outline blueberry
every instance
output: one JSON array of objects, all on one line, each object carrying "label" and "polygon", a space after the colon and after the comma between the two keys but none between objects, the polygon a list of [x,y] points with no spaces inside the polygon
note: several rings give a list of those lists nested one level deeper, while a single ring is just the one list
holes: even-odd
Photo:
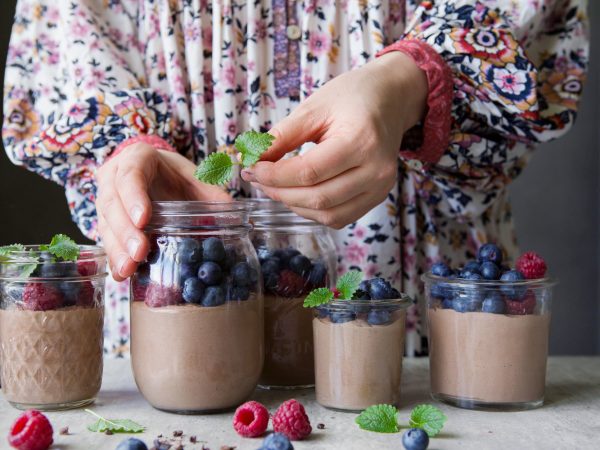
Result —
[{"label": "blueberry", "polygon": [[199,279],[195,277],[191,277],[186,279],[183,284],[183,291],[182,295],[184,300],[189,303],[198,304],[202,301],[204,294],[205,290],[205,286]]},{"label": "blueberry", "polygon": [[477,258],[479,262],[489,261],[494,263],[499,266],[502,261],[502,251],[494,244],[489,243],[481,246],[478,251]]},{"label": "blueberry", "polygon": [[274,256],[280,259],[280,265],[282,269],[288,268],[290,260],[295,256],[300,255],[300,251],[290,247],[285,249],[279,249],[274,251],[273,256]]},{"label": "blueberry", "polygon": [[21,301],[25,287],[24,284],[18,283],[9,283],[5,284],[2,290],[2,296],[6,296],[7,300],[10,302],[14,302]]},{"label": "blueberry", "polygon": [[441,283],[433,283],[430,288],[430,293],[431,297],[435,298],[442,299],[446,297],[446,290],[443,284]]},{"label": "blueberry", "polygon": [[232,268],[231,273],[233,280],[233,284],[237,286],[241,286],[245,287],[250,286],[255,284],[257,280],[257,273],[255,269],[251,267],[248,263],[244,262],[239,262]]},{"label": "blueberry", "polygon": [[492,292],[485,296],[482,306],[482,311],[488,313],[498,314],[502,314],[506,311],[506,306],[500,294],[496,292]]},{"label": "blueberry", "polygon": [[368,292],[370,291],[370,281],[372,280],[362,280],[359,285],[358,289],[363,291]]},{"label": "blueberry", "polygon": [[399,299],[401,298],[401,294],[397,289],[392,287],[392,299]]},{"label": "blueberry", "polygon": [[274,274],[278,274],[280,270],[280,259],[276,257],[266,259],[262,264],[261,267],[263,274],[273,273]]},{"label": "blueberry", "polygon": [[367,317],[367,322],[372,325],[383,325],[389,323],[391,320],[391,315],[390,311],[378,309],[372,309],[369,313]]},{"label": "blueberry", "polygon": [[183,264],[187,264],[200,263],[202,255],[202,251],[199,243],[196,239],[190,238],[185,238],[179,243],[177,251],[177,261]]},{"label": "blueberry", "polygon": [[329,316],[329,311],[327,308],[321,307],[317,307],[316,309],[319,318],[328,318]]},{"label": "blueberry", "polygon": [[224,246],[222,241],[215,237],[211,237],[206,239],[202,242],[202,257],[204,261],[221,262],[225,260],[226,254]]},{"label": "blueberry", "polygon": [[433,275],[441,277],[447,277],[451,275],[452,271],[446,264],[442,262],[439,262],[432,265],[430,270]]},{"label": "blueberry", "polygon": [[354,293],[353,298],[353,300],[371,300],[371,297],[369,293],[360,289],[359,289]]},{"label": "blueberry", "polygon": [[258,247],[256,248],[257,254],[259,261],[261,264],[268,259],[272,257],[273,257],[273,252],[266,248],[267,247],[261,246],[263,247]]},{"label": "blueberry", "polygon": [[324,263],[320,262],[315,262],[312,267],[308,276],[308,280],[310,284],[314,287],[324,287],[326,284],[327,269]]},{"label": "blueberry", "polygon": [[142,441],[138,439],[131,437],[121,442],[116,448],[116,450],[148,450],[146,444]]},{"label": "blueberry", "polygon": [[[501,290],[505,296],[512,300],[521,300],[524,296],[526,292],[527,288],[526,286],[516,286],[501,286]],[[500,282],[513,283],[522,281],[525,279],[522,273],[516,270],[510,270],[503,273],[500,278]]]},{"label": "blueberry", "polygon": [[263,280],[265,289],[271,290],[271,291],[276,289],[278,285],[279,279],[279,275],[276,273],[263,273]]},{"label": "blueberry", "polygon": [[394,294],[393,289],[389,283],[385,280],[381,278],[375,278],[370,281],[370,286],[369,292],[372,298],[376,300],[389,299],[393,298]]},{"label": "blueberry", "polygon": [[483,279],[481,275],[477,272],[473,272],[469,270],[463,269],[459,272],[459,273],[457,277],[459,279],[476,281],[474,280],[481,280]]},{"label": "blueberry", "polygon": [[75,277],[79,276],[76,263],[72,262],[44,262],[38,266],[39,272],[39,276],[46,278],[54,278]]},{"label": "blueberry", "polygon": [[445,298],[442,302],[442,308],[445,309],[452,309],[454,308],[453,303],[454,303],[452,299]]},{"label": "blueberry", "polygon": [[404,433],[402,437],[402,444],[406,450],[423,450],[427,449],[429,442],[429,438],[426,432],[419,428],[412,428]]},{"label": "blueberry", "polygon": [[187,278],[197,277],[199,266],[197,263],[184,263],[179,266],[180,284],[182,286]]},{"label": "blueberry", "polygon": [[249,299],[250,295],[250,291],[248,287],[244,286],[233,286],[229,285],[226,290],[226,301],[244,301]]},{"label": "blueberry", "polygon": [[476,273],[480,274],[480,263],[476,261],[470,261],[465,264],[465,265],[462,270],[463,272],[467,272]]},{"label": "blueberry", "polygon": [[59,287],[63,294],[64,302],[64,306],[71,306],[76,305],[81,286],[79,282],[74,282],[64,281],[59,284]]},{"label": "blueberry", "polygon": [[221,305],[225,303],[225,296],[221,287],[217,286],[211,286],[206,288],[201,304],[206,307],[212,307]]},{"label": "blueberry", "polygon": [[229,245],[225,245],[225,257],[222,265],[223,265],[224,268],[228,269],[234,266],[237,260],[237,254],[235,246],[231,244],[227,244]]},{"label": "blueberry", "polygon": [[334,323],[338,324],[352,321],[355,319],[355,315],[353,312],[347,311],[340,311],[338,312],[331,312],[330,315],[330,320]]},{"label": "blueberry", "polygon": [[482,305],[481,300],[476,298],[470,297],[458,297],[452,301],[452,306],[454,310],[461,313],[470,312],[475,312],[480,310]]},{"label": "blueberry", "polygon": [[300,254],[291,258],[289,262],[289,266],[291,270],[299,275],[304,276],[308,275],[312,267],[312,262],[305,256]]},{"label": "blueberry", "polygon": [[211,286],[219,284],[222,278],[222,271],[220,267],[217,263],[209,261],[210,262],[204,262],[200,267],[198,271],[198,278],[205,284]]},{"label": "blueberry", "polygon": [[287,436],[281,433],[275,432],[267,436],[263,442],[261,448],[258,450],[294,450],[293,446]]},{"label": "blueberry", "polygon": [[480,273],[484,279],[489,280],[497,280],[500,275],[500,270],[494,262],[486,261],[481,264],[480,269]]}]

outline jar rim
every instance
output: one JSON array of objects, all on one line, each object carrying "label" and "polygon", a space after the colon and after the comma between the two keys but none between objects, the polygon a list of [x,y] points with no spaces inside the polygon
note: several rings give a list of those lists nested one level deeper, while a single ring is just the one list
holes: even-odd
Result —
[{"label": "jar rim", "polygon": [[411,297],[406,294],[402,293],[401,294],[400,298],[395,299],[375,300],[336,300],[315,308],[315,309],[324,308],[330,310],[335,310],[339,311],[346,310],[350,308],[354,308],[357,306],[382,307],[395,307],[403,310],[408,308],[414,303]]},{"label": "jar rim", "polygon": [[522,286],[532,288],[545,288],[553,286],[557,284],[558,280],[552,277],[547,277],[536,279],[527,279],[519,281],[514,281],[510,282],[498,280],[468,280],[453,278],[442,277],[434,275],[429,271],[421,276],[422,281],[430,283],[442,283],[453,286],[460,287],[471,287],[475,286],[484,287],[496,287],[494,288],[514,286],[517,287]]},{"label": "jar rim", "polygon": [[167,215],[170,216],[179,215],[202,214],[225,213],[247,212],[251,207],[243,202],[234,200],[232,201],[196,201],[174,200],[172,201],[152,201],[152,210],[153,214]]},{"label": "jar rim", "polygon": [[250,217],[255,225],[281,226],[288,225],[296,225],[323,226],[318,222],[301,216],[291,210],[282,202],[273,200],[269,198],[245,198],[238,201],[249,205]]}]

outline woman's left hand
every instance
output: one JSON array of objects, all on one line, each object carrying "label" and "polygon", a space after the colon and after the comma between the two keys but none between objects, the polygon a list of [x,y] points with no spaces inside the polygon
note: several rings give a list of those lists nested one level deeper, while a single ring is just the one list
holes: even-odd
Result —
[{"label": "woman's left hand", "polygon": [[[384,200],[396,182],[398,153],[404,132],[416,124],[424,116],[428,89],[426,77],[410,57],[400,52],[391,52],[359,68],[334,78],[304,101],[287,117],[274,126],[269,132],[275,136],[272,146],[255,166],[242,172],[242,179],[251,182],[272,199],[281,201],[298,214],[331,227],[339,229],[361,217]],[[279,159],[308,141],[318,144],[302,155],[286,159]]]}]

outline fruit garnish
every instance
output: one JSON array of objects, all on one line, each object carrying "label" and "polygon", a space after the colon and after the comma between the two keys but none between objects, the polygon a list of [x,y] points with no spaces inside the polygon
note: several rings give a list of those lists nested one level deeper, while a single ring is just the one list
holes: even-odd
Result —
[{"label": "fruit garnish", "polygon": [[254,401],[250,401],[243,404],[236,409],[233,419],[233,425],[235,430],[240,436],[247,437],[258,437],[263,435],[267,429],[269,420],[269,413],[265,406],[258,402]]},{"label": "fruit garnish", "polygon": [[302,440],[309,436],[312,432],[312,428],[308,417],[302,404],[294,399],[290,399],[281,404],[273,416],[272,420],[273,424],[273,428],[276,433],[282,433],[291,440]]},{"label": "fruit garnish", "polygon": [[526,252],[519,257],[516,262],[515,266],[517,270],[523,274],[526,279],[539,279],[544,277],[547,269],[547,266],[543,258],[538,254],[534,252]]},{"label": "fruit garnish", "polygon": [[129,419],[107,419],[88,409],[84,410],[99,419],[95,423],[88,425],[87,430],[94,432],[106,432],[108,431],[112,433],[140,433],[145,431],[145,427]]},{"label": "fruit garnish", "polygon": [[334,290],[326,288],[318,288],[311,291],[304,301],[303,306],[306,308],[313,307],[317,307],[328,303],[335,299],[344,300],[351,300],[355,292],[357,291],[362,280],[363,274],[359,271],[349,271],[339,279]]},{"label": "fruit garnish", "polygon": [[11,427],[8,437],[8,441],[11,446],[19,450],[46,450],[53,444],[53,429],[51,424],[45,415],[36,410],[29,410],[20,415]]}]

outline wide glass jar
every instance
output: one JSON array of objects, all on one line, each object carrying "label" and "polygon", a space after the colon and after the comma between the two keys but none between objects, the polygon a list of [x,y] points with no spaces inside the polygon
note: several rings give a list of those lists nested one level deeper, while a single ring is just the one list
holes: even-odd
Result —
[{"label": "wide glass jar", "polygon": [[254,391],[263,366],[264,353],[263,296],[257,256],[249,238],[248,205],[237,202],[218,203],[217,202],[153,202],[153,215],[146,231],[152,247],[146,262],[140,264],[131,281],[131,353],[133,372],[138,388],[149,403],[158,409],[179,413],[204,413],[231,409],[246,400]]},{"label": "wide glass jar", "polygon": [[428,304],[429,347],[431,390],[433,398],[461,408],[491,410],[523,410],[538,407],[543,404],[544,397],[553,283],[551,279],[528,280],[514,282],[494,281],[468,281],[463,279],[438,277],[428,273],[423,276]]},{"label": "wide glass jar", "polygon": [[402,365],[404,350],[406,310],[412,303],[411,299],[403,295],[401,298],[388,300],[352,300],[336,301],[314,309],[313,327],[315,350],[316,399],[319,404],[332,409],[350,411],[360,411],[374,404],[400,404]]},{"label": "wide glass jar", "polygon": [[313,289],[320,287],[333,287],[336,280],[336,266],[335,245],[327,228],[315,222],[296,215],[281,203],[266,199],[249,200],[253,207],[251,218],[253,224],[252,241],[260,259],[265,291],[265,360],[264,369],[259,382],[261,387],[288,389],[312,387],[314,383],[314,352],[311,311],[303,307],[304,298]]},{"label": "wide glass jar", "polygon": [[59,260],[36,246],[26,246],[23,251],[13,252],[0,263],[0,377],[4,395],[11,405],[19,409],[60,410],[80,407],[93,402],[101,386],[103,343],[104,283],[106,275],[106,257],[103,249],[95,246],[81,246],[77,262]]}]

